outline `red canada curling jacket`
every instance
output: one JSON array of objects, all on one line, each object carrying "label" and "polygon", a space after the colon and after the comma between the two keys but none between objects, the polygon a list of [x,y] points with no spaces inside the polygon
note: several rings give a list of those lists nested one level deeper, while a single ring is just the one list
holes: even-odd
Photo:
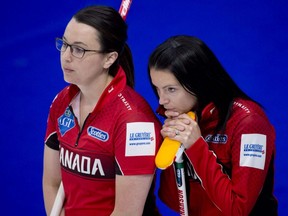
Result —
[{"label": "red canada curling jacket", "polygon": [[[71,85],[60,92],[52,103],[48,119],[45,142],[47,146],[59,151],[59,157],[61,168],[62,179],[65,192],[65,215],[106,216],[110,215],[114,209],[115,197],[115,175],[139,175],[154,174],[155,170],[154,158],[162,139],[160,132],[161,125],[147,102],[137,93],[132,89],[126,85],[126,77],[124,71],[120,68],[117,74],[101,96],[95,108],[86,119],[82,129],[81,130],[77,119],[79,115],[79,90],[77,86]],[[143,215],[154,215],[153,191],[149,194]]]},{"label": "red canada curling jacket", "polygon": [[[222,215],[228,216],[247,215],[277,215],[277,201],[273,195],[274,164],[275,150],[275,133],[273,128],[262,109],[254,102],[241,99],[234,100],[232,113],[227,123],[226,130],[213,136],[213,132],[218,120],[218,116],[217,111],[213,104],[209,104],[203,111],[199,124],[202,135],[185,153],[187,161],[187,166],[186,173],[188,173],[189,185],[187,188],[189,207],[189,215],[213,216]],[[159,194],[161,200],[174,210],[179,211],[179,204],[174,170],[173,165],[167,169],[161,172],[161,176]]]}]

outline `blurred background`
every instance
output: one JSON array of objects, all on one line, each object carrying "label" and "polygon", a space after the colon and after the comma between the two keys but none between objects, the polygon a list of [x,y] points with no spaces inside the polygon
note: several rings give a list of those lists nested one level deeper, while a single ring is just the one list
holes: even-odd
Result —
[{"label": "blurred background", "polygon": [[[156,46],[170,36],[178,34],[187,34],[199,37],[211,48],[227,70],[242,89],[264,106],[269,117],[277,132],[277,150],[275,170],[275,193],[279,201],[279,215],[288,215],[287,199],[288,191],[287,181],[288,177],[288,151],[285,145],[288,139],[287,92],[288,70],[287,66],[288,48],[288,2],[284,0],[244,0],[240,1],[232,0],[182,0],[178,1],[166,0],[133,0],[127,19],[129,36],[128,43],[133,53],[136,72],[136,90],[145,97],[155,110],[158,103],[148,82],[147,65],[149,55]],[[0,61],[0,92],[2,101],[0,108],[0,129],[1,158],[0,180],[2,187],[0,197],[1,215],[45,215],[42,192],[43,148],[47,117],[50,105],[54,97],[66,84],[63,79],[59,58],[59,52],[55,48],[55,37],[62,36],[66,25],[74,14],[83,7],[93,4],[109,5],[118,10],[122,0],[96,0],[92,1],[84,0],[67,0],[33,1],[14,0],[1,2],[0,25],[1,36],[0,49],[1,56]],[[168,209],[158,200],[159,207],[163,215],[175,215]]]}]

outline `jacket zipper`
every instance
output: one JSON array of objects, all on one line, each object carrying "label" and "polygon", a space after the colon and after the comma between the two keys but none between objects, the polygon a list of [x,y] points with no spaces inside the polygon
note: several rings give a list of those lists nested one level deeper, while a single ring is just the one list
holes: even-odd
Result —
[{"label": "jacket zipper", "polygon": [[[80,137],[85,126],[87,120],[90,115],[90,113],[89,113],[84,122],[82,128],[78,134],[77,141],[76,139],[75,147],[77,147],[79,142]],[[77,119],[76,116],[75,118]],[[79,124],[78,126],[80,127]]]}]

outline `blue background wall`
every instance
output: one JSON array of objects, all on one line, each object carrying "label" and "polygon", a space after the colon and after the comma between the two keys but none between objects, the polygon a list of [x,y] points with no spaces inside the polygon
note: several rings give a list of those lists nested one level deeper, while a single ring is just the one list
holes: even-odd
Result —
[{"label": "blue background wall", "polygon": [[[129,27],[129,38],[128,43],[133,51],[136,71],[136,88],[149,102],[154,109],[157,105],[157,101],[149,85],[146,71],[148,57],[152,50],[161,42],[168,37],[175,34],[188,34],[197,36],[204,40],[211,48],[237,83],[249,94],[265,106],[268,114],[277,131],[277,149],[275,185],[275,192],[279,201],[279,215],[288,215],[287,203],[288,188],[287,183],[288,177],[288,151],[286,146],[288,138],[287,133],[287,93],[288,23],[288,2],[284,0],[244,0],[240,1],[232,0],[200,0],[196,1],[190,0],[175,1],[161,0],[134,0],[127,19]],[[0,196],[1,215],[45,215],[42,194],[42,173],[43,141],[46,125],[46,120],[50,104],[56,93],[66,85],[63,80],[59,59],[59,53],[55,48],[53,39],[57,36],[62,36],[65,26],[75,12],[86,5],[95,4],[106,4],[118,9],[122,0],[91,1],[79,0],[22,1],[1,2],[0,25],[1,36],[0,49],[0,94],[1,98],[0,115],[0,141],[1,149],[0,166],[0,180],[2,188]],[[172,215],[168,210],[159,203],[162,212],[166,215]]]}]

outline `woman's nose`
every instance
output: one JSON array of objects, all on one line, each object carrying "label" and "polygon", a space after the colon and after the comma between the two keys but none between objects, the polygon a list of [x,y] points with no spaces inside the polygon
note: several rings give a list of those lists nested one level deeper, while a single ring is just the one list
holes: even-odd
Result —
[{"label": "woman's nose", "polygon": [[70,61],[72,56],[72,51],[71,47],[68,47],[65,51],[61,53],[61,57],[65,60],[68,61]]},{"label": "woman's nose", "polygon": [[160,105],[164,105],[168,103],[169,101],[169,99],[162,93],[157,94],[159,95],[159,103]]}]

